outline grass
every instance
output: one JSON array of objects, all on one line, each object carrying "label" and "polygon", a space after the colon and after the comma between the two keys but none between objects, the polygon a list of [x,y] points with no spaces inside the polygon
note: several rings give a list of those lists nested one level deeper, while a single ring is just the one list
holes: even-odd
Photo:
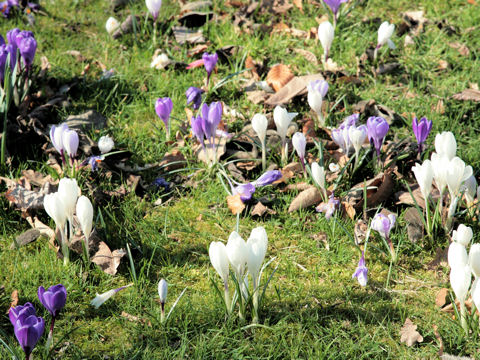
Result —
[{"label": "grass", "polygon": [[[122,200],[95,206],[95,214],[101,214],[105,225],[97,218],[96,227],[112,249],[128,246],[132,249],[134,272],[125,257],[116,276],[109,276],[94,266],[86,268],[79,257],[66,269],[48,247],[45,238],[16,250],[9,247],[16,236],[30,227],[3,196],[0,200],[0,286],[0,309],[5,315],[14,289],[19,291],[19,304],[32,300],[40,315],[48,316],[36,298],[37,287],[63,283],[67,288],[69,300],[55,327],[56,356],[71,359],[161,359],[165,358],[230,359],[346,359],[436,358],[440,345],[432,327],[437,326],[446,353],[478,357],[478,334],[465,335],[458,322],[434,306],[437,290],[448,286],[448,268],[429,270],[427,264],[434,258],[436,248],[449,245],[446,236],[436,237],[434,247],[409,243],[402,213],[392,238],[401,244],[398,266],[394,267],[390,287],[385,287],[389,265],[388,258],[373,248],[382,246],[378,236],[371,239],[368,256],[369,284],[364,290],[351,278],[361,253],[340,226],[309,209],[288,215],[287,210],[294,195],[266,188],[255,195],[276,194],[272,207],[277,214],[259,221],[242,214],[239,231],[245,239],[254,226],[265,225],[269,238],[267,257],[276,257],[278,268],[269,287],[261,314],[262,326],[250,327],[226,316],[208,278],[221,282],[208,260],[208,246],[211,241],[225,241],[237,222],[226,206],[225,193],[218,179],[204,171],[194,177],[198,184],[192,188],[177,187],[173,200],[161,206],[154,206],[158,193],[142,198],[129,194]],[[168,20],[180,11],[177,2],[168,1],[162,8],[157,46],[152,46],[150,28],[141,21],[136,41],[133,33],[113,41],[104,30],[105,21],[112,13],[105,0],[44,2],[48,16],[36,16],[35,35],[39,44],[35,65],[40,64],[40,56],[46,56],[51,64],[50,74],[61,83],[77,82],[68,95],[70,106],[58,109],[52,124],[91,108],[108,117],[108,128],[92,135],[95,140],[107,133],[113,136],[118,148],[131,150],[134,164],[157,162],[170,147],[150,123],[162,126],[153,109],[156,98],[170,95],[174,104],[174,130],[184,121],[185,91],[189,86],[201,86],[204,75],[203,69],[158,71],[148,67],[155,48],[162,48],[172,60],[188,62],[187,46],[178,46],[168,30],[173,23]],[[359,4],[348,16],[340,19],[332,50],[332,58],[350,74],[357,72],[357,57],[375,43],[378,24],[362,20],[376,17],[400,25],[403,11],[423,9],[429,22],[411,47],[403,47],[405,35],[393,37],[397,50],[380,50],[380,60],[400,63],[400,71],[376,77],[367,69],[360,85],[331,79],[328,99],[331,105],[343,95],[345,100],[330,112],[329,123],[336,124],[351,112],[355,102],[371,98],[400,114],[403,120],[393,124],[389,139],[409,136],[411,116],[426,116],[434,122],[433,133],[450,129],[456,136],[459,157],[479,170],[478,103],[454,101],[450,96],[480,81],[478,66],[480,52],[479,3],[428,0],[414,5],[408,1],[385,2],[374,0]],[[303,48],[321,58],[322,50],[317,41],[258,31],[248,34],[234,30],[230,20],[218,18],[203,27],[210,52],[228,44],[242,47],[229,63],[220,63],[214,81],[243,68],[244,53],[271,66],[276,63],[289,64],[296,74],[316,73],[321,69],[290,49]],[[294,7],[285,15],[269,15],[258,11],[254,16],[254,21],[268,25],[281,21],[294,28],[306,31],[318,25],[316,20],[326,12],[315,2],[303,1],[303,13]],[[264,106],[252,104],[241,90],[241,77],[208,96],[208,102],[220,99],[249,119]],[[161,325],[156,283],[163,277],[169,282],[167,310],[183,289],[188,288],[167,325]],[[19,178],[21,169],[45,170],[46,155],[32,147],[35,158],[20,158],[6,175]],[[86,76],[79,76],[87,64],[65,53],[76,49],[89,60],[97,60],[116,71],[113,79],[100,81],[100,70],[93,65]],[[400,342],[400,329],[408,316],[425,339],[411,348]],[[132,282],[136,285],[121,292],[97,310],[88,304],[97,294]],[[21,354],[7,316],[0,317],[0,338]],[[142,1],[133,3],[114,15],[119,19],[146,11]],[[111,180],[98,173],[82,182],[93,181],[102,188],[115,188],[120,179]],[[288,105],[288,109],[308,117],[308,104],[304,100]],[[19,18],[1,22],[1,34],[15,26],[26,28]],[[448,44],[456,41],[467,45],[471,53],[465,57]],[[236,9],[216,0],[213,11],[232,14]],[[435,24],[443,19],[456,28],[458,33],[450,35]],[[147,183],[162,174],[151,169],[141,174]],[[326,232],[329,249],[313,235]],[[338,219],[351,234],[355,222]],[[189,157],[189,176],[200,165]],[[6,347],[0,345],[0,358],[10,358]],[[236,119],[229,125],[240,131],[244,124]],[[439,71],[438,60],[448,61],[448,69]],[[40,345],[34,354],[35,358],[46,358]],[[34,91],[46,91],[45,83],[36,83]],[[348,191],[354,180],[347,180],[340,189]],[[122,312],[138,317],[141,321],[129,321]],[[38,212],[41,221],[49,222],[45,212]],[[439,101],[443,101],[443,112],[435,111]]]}]

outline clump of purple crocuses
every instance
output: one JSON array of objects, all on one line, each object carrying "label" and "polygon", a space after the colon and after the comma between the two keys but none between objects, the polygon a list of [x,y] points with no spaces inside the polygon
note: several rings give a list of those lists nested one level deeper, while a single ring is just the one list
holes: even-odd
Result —
[{"label": "clump of purple crocuses", "polygon": [[10,320],[14,328],[14,332],[17,339],[25,354],[26,360],[28,360],[37,343],[43,334],[45,327],[45,320],[41,317],[37,317],[36,311],[34,307],[31,303],[27,302],[26,304],[10,308],[9,315]]},{"label": "clump of purple crocuses", "polygon": [[6,39],[7,37],[7,42],[5,42],[4,38],[0,36],[0,76],[2,83],[5,75],[4,73],[8,55],[10,56],[9,59],[10,67],[13,72],[17,63],[17,50],[19,54],[21,61],[16,69],[20,72],[25,71],[26,75],[28,75],[33,63],[37,47],[37,42],[32,32],[18,29],[17,27],[7,32]]}]

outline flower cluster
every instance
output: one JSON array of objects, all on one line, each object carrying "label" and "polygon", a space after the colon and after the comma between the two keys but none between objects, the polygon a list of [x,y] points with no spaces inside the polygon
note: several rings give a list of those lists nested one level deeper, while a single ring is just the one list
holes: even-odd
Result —
[{"label": "flower cluster", "polygon": [[20,55],[21,61],[18,65],[18,70],[21,71],[25,70],[27,75],[33,63],[37,47],[37,42],[35,39],[34,34],[30,31],[22,30],[15,28],[6,33],[7,43],[5,42],[4,38],[0,36],[0,79],[3,84],[5,67],[8,58],[9,60],[10,67],[13,72],[17,64],[17,51]]},{"label": "flower cluster", "polygon": [[69,127],[66,123],[62,123],[61,125],[57,126],[53,125],[50,130],[50,138],[52,143],[54,147],[61,156],[64,164],[66,163],[65,158],[65,154],[69,156],[71,161],[76,157],[79,144],[79,137],[77,132]]},{"label": "flower cluster", "polygon": [[26,4],[25,5],[17,0],[6,0],[2,2],[0,2],[0,11],[3,15],[4,18],[10,18],[10,17],[15,10],[21,10],[23,7],[25,11],[28,14],[33,11],[34,12],[39,10],[39,5],[35,3],[31,2],[26,2]]}]

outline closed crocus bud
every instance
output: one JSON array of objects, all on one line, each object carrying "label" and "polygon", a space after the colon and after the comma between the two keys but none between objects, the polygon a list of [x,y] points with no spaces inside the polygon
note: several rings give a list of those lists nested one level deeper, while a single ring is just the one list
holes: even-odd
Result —
[{"label": "closed crocus bud", "polygon": [[303,133],[297,132],[293,135],[292,140],[292,142],[293,146],[297,153],[298,157],[299,157],[303,167],[304,163],[306,145],[306,139]]},{"label": "closed crocus bud", "polygon": [[130,284],[119,288],[110,290],[101,294],[96,293],[96,297],[89,303],[97,309],[106,301],[113,296],[118,292],[124,289],[133,285],[134,284]]},{"label": "closed crocus bud", "polygon": [[158,17],[162,2],[161,0],[146,0],[146,4],[147,8],[154,19],[154,21],[156,21]]},{"label": "closed crocus bud", "polygon": [[466,179],[464,183],[462,188],[464,191],[465,198],[467,203],[467,206],[470,207],[473,205],[477,189],[477,182],[474,176],[472,175],[467,179]]},{"label": "closed crocus bud", "polygon": [[256,187],[260,187],[272,184],[274,182],[282,178],[283,175],[282,175],[281,171],[277,170],[269,170],[271,171],[267,171],[259,177],[256,181],[252,182],[252,184]]},{"label": "closed crocus bud", "polygon": [[475,278],[479,278],[480,276],[480,244],[473,244],[470,249],[469,256],[469,261],[468,261],[471,268],[473,274],[474,274]]},{"label": "closed crocus bud", "polygon": [[206,138],[211,139],[215,137],[216,130],[221,120],[223,111],[222,108],[222,104],[219,102],[213,102],[208,106],[205,102],[202,107],[202,116],[203,120],[202,125],[204,134]]},{"label": "closed crocus bud", "polygon": [[462,305],[465,301],[466,296],[471,283],[471,272],[470,267],[468,265],[464,266],[452,267],[450,274],[450,280],[451,286],[458,300],[459,300]]},{"label": "closed crocus bud", "polygon": [[448,131],[436,135],[435,140],[435,147],[436,153],[440,155],[440,156],[445,155],[450,161],[454,158],[456,154],[456,150],[457,146],[455,138],[452,132]]},{"label": "closed crocus bud", "polygon": [[38,289],[38,296],[39,300],[42,304],[50,313],[53,317],[57,317],[59,313],[65,305],[67,297],[67,292],[65,286],[61,284],[57,284],[59,285],[52,286],[46,290],[42,285]]},{"label": "closed crocus bud", "polygon": [[197,138],[199,142],[203,144],[204,135],[203,128],[203,119],[200,115],[196,117],[192,116],[191,121],[191,126],[193,135]]},{"label": "closed crocus bud", "polygon": [[290,124],[293,119],[299,113],[289,113],[286,109],[282,107],[277,105],[274,110],[273,114],[274,120],[277,130],[277,132],[283,141],[285,141],[288,129]]},{"label": "closed crocus bud", "polygon": [[217,63],[218,59],[218,55],[216,52],[212,54],[206,53],[203,54],[202,57],[205,69],[207,73],[207,77],[209,78],[215,67]]},{"label": "closed crocus bud", "polygon": [[464,162],[458,157],[454,157],[449,163],[449,166],[447,172],[447,184],[450,194],[451,199],[457,196],[460,190],[462,183],[466,180],[471,176],[472,176],[473,170],[471,166],[466,166]]},{"label": "closed crocus bud", "polygon": [[320,166],[317,162],[313,162],[311,166],[311,169],[312,177],[314,181],[320,188],[325,189],[325,172],[324,167]]},{"label": "closed crocus bud", "polygon": [[390,24],[387,20],[380,25],[380,26],[378,30],[378,35],[377,48],[379,48],[386,44],[392,49],[396,49],[394,44],[390,39],[393,34],[395,29],[395,24]]},{"label": "closed crocus bud", "polygon": [[352,276],[352,279],[357,278],[359,284],[364,288],[367,284],[368,279],[367,274],[368,276],[368,270],[365,264],[364,252],[362,252],[362,255],[358,263],[356,270]]},{"label": "closed crocus bud", "polygon": [[80,223],[81,228],[84,235],[87,240],[90,236],[92,230],[93,222],[93,207],[90,200],[85,196],[82,195],[78,200],[76,206],[76,214],[78,219]]},{"label": "closed crocus bud", "polygon": [[462,266],[462,267],[467,265],[468,263],[468,255],[465,246],[464,246],[457,242],[452,242],[449,247],[448,252],[448,263],[451,268]]},{"label": "closed crocus bud", "polygon": [[107,20],[105,27],[106,27],[106,31],[107,31],[109,35],[112,35],[116,30],[120,28],[120,24],[115,18],[111,17],[110,16]]},{"label": "closed crocus bud", "polygon": [[156,100],[155,109],[156,113],[160,119],[164,122],[166,128],[168,129],[169,127],[169,121],[171,112],[173,108],[173,104],[172,100],[168,97],[163,97],[165,98],[159,98]]},{"label": "closed crocus bud", "polygon": [[473,237],[473,232],[471,228],[462,224],[460,224],[456,230],[453,230],[452,235],[452,240],[466,247],[469,245]]},{"label": "closed crocus bud", "polygon": [[261,114],[258,113],[253,116],[251,123],[254,130],[262,143],[265,141],[268,124],[268,121],[265,115]]},{"label": "closed crocus bud", "polygon": [[71,130],[69,129],[64,132],[62,136],[62,142],[66,153],[73,159],[77,154],[77,152],[79,144],[79,139],[78,134],[75,130]]},{"label": "closed crocus bud", "polygon": [[329,55],[329,54],[334,37],[334,28],[332,24],[328,21],[324,21],[319,25],[318,30],[318,39],[319,39],[324,50],[324,60],[326,61]]},{"label": "closed crocus bud", "polygon": [[226,247],[227,255],[230,263],[236,275],[237,281],[241,281],[244,273],[247,260],[248,256],[248,249],[246,244],[244,240],[240,236],[237,232],[233,231],[230,235]]},{"label": "closed crocus bud", "polygon": [[321,119],[323,119],[322,114],[322,110],[323,98],[325,97],[328,90],[328,83],[323,80],[318,80],[314,81],[311,81],[307,86],[308,93],[307,98],[309,106],[314,110]]},{"label": "closed crocus bud", "polygon": [[227,253],[226,248],[224,244],[220,242],[211,242],[209,249],[209,255],[212,265],[217,272],[220,276],[226,285],[228,281],[229,271],[229,262]]},{"label": "closed crocus bud", "polygon": [[436,153],[432,153],[431,158],[433,172],[433,176],[435,181],[435,184],[441,195],[444,191],[447,185],[447,174],[449,166],[450,161],[446,155],[441,155]]},{"label": "closed crocus bud", "polygon": [[187,101],[187,105],[192,104],[195,110],[199,108],[202,101],[202,94],[204,90],[192,86],[187,89],[186,93]]},{"label": "closed crocus bud", "polygon": [[355,150],[355,153],[358,154],[361,148],[367,137],[367,127],[364,125],[358,126],[360,127],[350,126],[348,129],[348,134],[350,142],[353,146]]},{"label": "closed crocus bud", "polygon": [[61,197],[58,192],[54,193],[48,194],[44,196],[44,207],[47,213],[54,221],[56,225],[59,229],[64,229],[67,218],[67,214],[65,210],[65,206],[63,202]]},{"label": "closed crocus bud", "polygon": [[52,143],[55,148],[60,154],[64,151],[63,140],[63,133],[69,129],[67,124],[63,123],[57,127],[53,125],[50,130],[50,138]]},{"label": "closed crocus bud", "polygon": [[77,201],[80,192],[80,188],[78,187],[76,179],[62,178],[59,183],[58,189],[58,193],[64,205],[64,207],[68,220],[72,219]]},{"label": "closed crocus bud", "polygon": [[422,145],[426,140],[432,128],[432,121],[427,119],[426,117],[422,117],[419,122],[415,116],[412,121],[412,129],[413,131],[419,147],[419,153],[423,152],[422,151]]},{"label": "closed crocus bud", "polygon": [[266,252],[268,243],[268,237],[265,228],[261,226],[252,230],[249,238],[247,241],[248,256],[247,259],[248,270],[253,279],[254,287],[257,283],[258,276],[263,262],[265,257]]},{"label": "closed crocus bud", "polygon": [[159,282],[158,285],[158,290],[160,301],[163,305],[166,301],[168,289],[168,285],[165,279],[162,278]]},{"label": "closed crocus bud", "polygon": [[431,192],[433,180],[433,170],[432,165],[430,160],[425,160],[421,165],[417,163],[412,169],[413,172],[420,187],[421,192],[423,197],[424,197],[425,201],[428,201],[428,198]]},{"label": "closed crocus bud", "polygon": [[369,140],[373,143],[377,153],[377,156],[380,156],[380,151],[385,137],[389,129],[389,125],[385,119],[381,117],[375,117],[373,116],[368,118],[367,123],[367,129]]},{"label": "closed crocus bud", "polygon": [[98,143],[98,147],[101,153],[104,154],[110,152],[114,147],[114,143],[113,139],[109,136],[103,136],[99,139]]}]

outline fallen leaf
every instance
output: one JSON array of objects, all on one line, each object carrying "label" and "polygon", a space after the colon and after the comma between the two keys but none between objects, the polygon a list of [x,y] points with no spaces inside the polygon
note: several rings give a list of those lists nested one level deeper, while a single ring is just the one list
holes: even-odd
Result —
[{"label": "fallen leaf", "polygon": [[416,243],[422,240],[424,236],[423,231],[424,233],[422,218],[420,217],[416,208],[410,207],[405,211],[404,215],[404,219],[407,224],[407,232],[409,240],[413,243]]},{"label": "fallen leaf", "polygon": [[360,245],[361,244],[365,241],[367,232],[368,232],[368,225],[364,220],[360,219],[358,219],[354,227],[354,237],[356,245]]},{"label": "fallen leaf", "polygon": [[14,290],[11,295],[11,298],[10,307],[16,307],[18,305],[19,299],[18,290]]},{"label": "fallen leaf", "polygon": [[151,321],[132,315],[124,311],[121,312],[121,317],[122,317],[128,320],[128,321],[142,323],[140,324],[146,325],[150,327],[152,326]]},{"label": "fallen leaf", "polygon": [[356,213],[355,209],[350,203],[342,201],[344,202],[341,203],[343,212],[348,215],[348,217],[352,220],[354,220]]},{"label": "fallen leaf", "polygon": [[439,348],[438,355],[441,357],[443,354],[444,350],[444,346],[443,341],[438,331],[438,329],[437,325],[434,324],[432,327],[433,327],[434,335],[437,340],[439,344]]},{"label": "fallen leaf", "polygon": [[458,50],[459,53],[463,56],[468,56],[470,53],[470,51],[468,47],[464,44],[457,42],[447,44],[452,48]]},{"label": "fallen leaf", "polygon": [[440,308],[444,307],[448,302],[449,304],[449,296],[448,298],[449,291],[447,288],[444,288],[440,289],[436,296],[435,302],[436,306],[440,307]]},{"label": "fallen leaf", "polygon": [[480,102],[480,92],[479,90],[471,89],[466,89],[459,93],[455,94],[454,93],[453,98],[457,100],[468,101],[473,101]]},{"label": "fallen leaf", "polygon": [[303,7],[302,0],[293,0],[293,4],[303,13]]},{"label": "fallen leaf", "polygon": [[245,206],[241,198],[240,194],[235,194],[237,195],[230,195],[226,197],[227,201],[227,205],[228,207],[234,215],[240,214],[245,208]]},{"label": "fallen leaf", "polygon": [[76,60],[76,61],[80,62],[84,62],[88,59],[86,57],[82,55],[80,51],[74,50],[69,50],[65,52],[67,53],[66,54],[73,56]]},{"label": "fallen leaf", "polygon": [[174,149],[170,152],[165,154],[164,156],[158,165],[163,169],[163,171],[167,172],[185,167],[186,165],[186,160],[184,156],[179,150],[175,149]]},{"label": "fallen leaf", "polygon": [[45,195],[51,192],[51,187],[50,183],[45,183],[44,186],[37,191],[27,190],[26,188],[7,178],[0,177],[0,179],[7,183],[8,190],[4,195],[10,203],[15,205],[18,208],[25,214],[31,210],[39,210],[43,209],[43,200]]},{"label": "fallen leaf", "polygon": [[118,267],[120,263],[121,259],[127,252],[123,249],[117,249],[112,252],[105,242],[101,241],[98,245],[98,250],[92,258],[91,256],[91,261],[96,264],[106,273],[111,275],[115,275]]},{"label": "fallen leaf", "polygon": [[442,115],[446,112],[445,111],[444,103],[442,99],[439,99],[436,105],[434,107],[432,104],[432,111]]},{"label": "fallen leaf", "polygon": [[339,65],[330,58],[329,57],[325,63],[324,61],[324,70],[329,71],[334,73],[337,72],[344,70],[344,67],[339,66]]},{"label": "fallen leaf", "polygon": [[318,60],[316,56],[311,52],[307,50],[299,48],[294,48],[293,51],[301,55],[310,63],[316,65],[318,64]]},{"label": "fallen leaf", "polygon": [[265,102],[265,104],[273,106],[286,104],[292,99],[297,96],[307,94],[307,86],[309,82],[317,80],[324,80],[323,74],[312,74],[314,75],[296,76],[291,80],[281,89],[276,93],[269,97]]},{"label": "fallen leaf", "polygon": [[298,194],[295,198],[291,203],[288,210],[289,213],[297,210],[306,208],[319,203],[322,199],[322,195],[316,187],[312,187],[305,190]]},{"label": "fallen leaf", "polygon": [[400,331],[401,338],[400,340],[401,342],[405,342],[408,347],[412,347],[415,343],[424,341],[423,340],[423,338],[417,330],[416,332],[417,326],[418,325],[414,325],[412,321],[408,318],[407,318],[403,326]]},{"label": "fallen leaf", "polygon": [[315,233],[312,235],[313,239],[317,241],[317,247],[321,247],[319,245],[321,241],[324,245],[326,250],[329,251],[330,249],[328,241],[328,237],[326,233],[325,232],[321,232],[319,233]]},{"label": "fallen leaf", "polygon": [[444,354],[440,356],[440,360],[475,360],[474,358],[470,357],[458,356],[452,355],[445,353]]},{"label": "fallen leaf", "polygon": [[294,76],[294,75],[288,66],[282,64],[278,64],[273,66],[270,70],[267,75],[267,84],[271,87],[277,92],[289,82]]},{"label": "fallen leaf", "polygon": [[416,11],[408,11],[404,13],[403,14],[403,18],[406,22],[410,28],[410,32],[415,36],[422,32],[424,28],[424,24],[428,21],[424,16],[424,12],[423,10],[420,10]]},{"label": "fallen leaf", "polygon": [[186,27],[182,26],[173,26],[172,30],[174,34],[176,41],[181,45],[186,43],[193,44],[205,43],[205,38],[204,38],[202,30],[194,31],[196,30],[191,30]]},{"label": "fallen leaf", "polygon": [[259,201],[254,207],[251,212],[250,215],[253,216],[257,216],[261,217],[262,216],[266,213],[269,215],[273,215],[277,213],[273,210],[269,208]]}]

